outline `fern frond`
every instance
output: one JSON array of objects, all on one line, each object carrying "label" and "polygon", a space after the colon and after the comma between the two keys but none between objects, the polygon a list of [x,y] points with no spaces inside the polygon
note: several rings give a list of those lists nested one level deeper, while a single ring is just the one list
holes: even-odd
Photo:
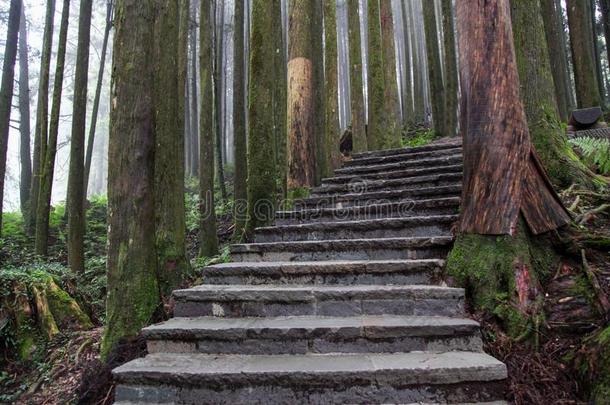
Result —
[{"label": "fern frond", "polygon": [[571,144],[579,148],[587,161],[598,166],[599,170],[602,174],[610,174],[610,140],[606,138],[578,137],[570,140]]}]

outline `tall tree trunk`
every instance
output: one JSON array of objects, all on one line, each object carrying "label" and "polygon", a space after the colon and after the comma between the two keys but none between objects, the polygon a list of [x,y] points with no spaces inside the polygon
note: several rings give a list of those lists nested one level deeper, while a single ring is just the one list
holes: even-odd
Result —
[{"label": "tall tree trunk", "polygon": [[600,7],[602,18],[603,25],[604,29],[604,34],[606,46],[607,59],[610,64],[610,0],[600,0]]},{"label": "tall tree trunk", "polygon": [[11,0],[9,12],[8,29],[7,33],[2,74],[2,80],[0,90],[0,236],[2,231],[2,213],[7,157],[8,138],[10,127],[10,119],[12,104],[14,85],[15,67],[18,45],[19,25],[20,27],[22,0]]},{"label": "tall tree trunk", "polygon": [[70,0],[64,0],[61,19],[57,52],[57,58],[52,101],[49,132],[45,155],[41,163],[41,168],[42,172],[40,180],[40,186],[36,217],[35,242],[35,250],[38,255],[47,256],[49,229],[49,220],[55,163],[57,148],[61,105],[64,75],[68,28],[69,24]]},{"label": "tall tree trunk", "polygon": [[[273,31],[274,56],[272,76],[276,78],[273,88],[273,127],[274,133],[273,137],[274,145],[273,151],[276,164],[278,181],[279,186],[277,191],[283,198],[287,198],[287,93],[287,71],[286,50],[283,31],[282,24],[274,24]],[[273,8],[274,13],[273,20],[279,22],[282,18],[282,8]]]},{"label": "tall tree trunk", "polygon": [[[192,176],[193,171],[192,166],[191,156],[192,140],[191,116],[190,99],[190,76],[188,72],[188,56],[188,50],[187,53],[187,72],[185,77],[186,79],[184,103],[185,134],[185,169],[187,176]],[[189,42],[187,39],[187,44]]]},{"label": "tall tree trunk", "polygon": [[362,38],[360,30],[359,0],[347,0],[348,14],[349,47],[350,81],[351,119],[351,125],[353,145],[353,152],[360,152],[368,150],[365,127],[366,121],[364,99],[363,70],[362,63],[362,53],[361,49],[362,43]]},{"label": "tall tree trunk", "polygon": [[178,42],[179,50],[177,65],[179,77],[179,82],[184,84],[179,90],[179,113],[182,117],[184,134],[183,135],[184,142],[183,159],[185,163],[185,176],[190,175],[190,158],[188,153],[190,144],[190,118],[188,104],[189,97],[188,90],[189,86],[188,75],[188,49],[189,43],[188,36],[189,34],[190,0],[179,0],[180,7],[179,36]]},{"label": "tall tree trunk", "polygon": [[326,116],[324,103],[325,99],[324,58],[324,28],[323,1],[318,0],[314,2],[314,15],[312,25],[313,30],[312,35],[314,82],[314,133],[316,140],[316,164],[315,185],[319,185],[322,178],[330,176],[330,156],[327,150],[327,144],[325,131],[326,127],[325,120]]},{"label": "tall tree trunk", "polygon": [[400,113],[400,105],[398,91],[397,69],[395,51],[395,40],[391,1],[380,1],[380,17],[382,44],[382,52],[384,75],[384,108],[385,132],[381,134],[379,147],[383,149],[395,148],[400,146],[401,138]]},{"label": "tall tree trunk", "polygon": [[74,93],[73,116],[70,149],[70,159],[68,183],[68,262],[72,271],[78,273],[84,272],[84,235],[85,231],[84,186],[84,154],[86,123],[87,90],[92,9],[92,0],[81,0],[80,4],[79,19],[78,41],[74,85]]},{"label": "tall tree trunk", "polygon": [[244,50],[245,6],[244,1],[236,1],[235,6],[234,56],[233,109],[234,142],[235,164],[234,189],[234,218],[235,224],[234,239],[239,241],[243,237],[246,219],[247,205],[247,144],[245,100],[245,65]]},{"label": "tall tree trunk", "polygon": [[445,54],[444,67],[445,89],[445,114],[446,118],[445,125],[446,136],[457,136],[458,94],[458,83],[457,54],[455,40],[455,30],[452,0],[441,0],[442,4],[443,26],[443,33]]},{"label": "tall tree trunk", "polygon": [[417,21],[416,10],[418,10],[415,3],[416,0],[406,0],[408,4],[408,10],[409,20],[408,25],[410,33],[413,58],[413,74],[414,90],[413,94],[414,100],[414,123],[421,124],[426,122],[425,99],[425,93],[426,89],[425,82],[425,73],[424,56],[425,50],[421,48],[420,39],[421,33]]},{"label": "tall tree trunk", "polygon": [[568,75],[567,58],[565,36],[562,36],[563,26],[562,11],[557,9],[556,4],[556,0],[541,0],[541,9],[544,25],[551,66],[555,66],[551,71],[553,78],[559,115],[562,121],[567,121],[570,110],[570,80]]},{"label": "tall tree trunk", "polygon": [[367,5],[368,63],[368,113],[367,144],[369,150],[378,150],[383,146],[384,136],[387,132],[387,124],[384,114],[385,81],[383,59],[380,10],[379,7],[379,0],[368,0]]},{"label": "tall tree trunk", "polygon": [[30,98],[29,75],[29,58],[27,34],[27,22],[24,8],[22,5],[19,33],[19,82],[20,140],[20,202],[22,217],[27,221],[30,207],[29,203],[30,199],[31,178],[32,176],[30,142],[31,129],[30,124]]},{"label": "tall tree trunk", "polygon": [[447,131],[445,125],[446,121],[445,100],[445,91],[442,74],[442,66],[440,58],[439,42],[434,2],[425,0],[422,2],[423,8],[425,33],[426,39],[427,61],[429,80],[430,78],[430,89],[432,100],[432,110],[434,127],[437,134],[443,136],[447,135]]},{"label": "tall tree trunk", "polygon": [[557,106],[548,49],[544,34],[544,27],[540,3],[536,2],[532,3],[525,1],[512,1],[511,6],[511,11],[516,59],[520,81],[521,97],[529,125],[530,138],[547,170],[553,183],[563,187],[567,187],[574,183],[587,187],[591,187],[593,182],[593,174],[579,160],[568,143],[567,137],[561,125],[557,110]]},{"label": "tall tree trunk", "polygon": [[53,38],[55,7],[56,0],[48,0],[46,10],[45,22],[41,60],[36,117],[32,169],[32,179],[30,197],[30,209],[27,223],[27,227],[32,234],[35,230],[36,218],[36,211],[40,186],[40,180],[42,168],[42,161],[46,153],[46,148],[48,129],[48,106],[49,84],[51,53]]},{"label": "tall tree trunk", "polygon": [[597,4],[596,0],[590,0],[589,12],[591,21],[591,29],[593,49],[593,54],[595,63],[597,80],[599,85],[600,98],[605,106],[606,102],[606,82],[604,78],[603,70],[601,60],[601,50],[599,42],[599,34],[597,30],[597,20],[596,16],[597,10]]},{"label": "tall tree trunk", "polygon": [[154,98],[155,114],[154,118],[155,128],[155,165],[154,170],[155,212],[157,265],[160,291],[163,297],[169,297],[174,289],[179,286],[189,271],[189,263],[186,257],[186,236],[184,189],[184,133],[183,118],[180,112],[180,90],[186,83],[180,82],[181,76],[175,62],[179,59],[180,49],[174,44],[179,43],[180,29],[180,9],[178,1],[156,0],[154,54]]},{"label": "tall tree trunk", "polygon": [[224,42],[224,0],[215,0],[215,10],[213,23],[214,29],[214,104],[215,108],[214,113],[215,142],[216,150],[217,176],[223,202],[228,201],[224,171],[225,156],[223,153],[223,141],[224,137],[223,126],[223,101],[225,97],[223,90],[223,64],[224,50],[223,46]]},{"label": "tall tree trunk", "polygon": [[406,76],[405,85],[403,89],[403,116],[405,125],[408,126],[412,123],[414,114],[413,107],[413,85],[411,72],[413,60],[413,49],[411,45],[411,36],[410,32],[411,28],[409,11],[407,5],[410,0],[400,0],[403,17],[403,37],[405,57],[404,65],[405,75]]},{"label": "tall tree trunk", "polygon": [[107,7],[106,22],[102,46],[98,76],[92,111],[85,161],[84,184],[84,189],[83,191],[85,198],[88,193],[88,188],[93,152],[99,107],[104,73],[107,48],[110,32],[112,28],[112,14],[113,0],[107,0]]},{"label": "tall tree trunk", "polygon": [[[106,324],[101,351],[104,359],[122,338],[136,336],[143,326],[150,324],[161,303],[157,275],[157,258],[155,249],[154,140],[153,67],[151,63],[153,56],[154,27],[152,23],[154,16],[154,6],[152,2],[136,0],[117,0],[113,57],[112,96],[111,124],[109,141],[108,238],[108,287]],[[134,63],[139,69],[133,69]]]},{"label": "tall tree trunk", "polygon": [[199,238],[200,246],[199,255],[203,257],[211,257],[218,254],[218,244],[214,195],[214,144],[215,140],[213,95],[214,77],[212,44],[214,39],[213,28],[213,20],[214,16],[212,4],[213,0],[201,0],[200,47],[200,59],[201,91],[202,97],[206,102],[202,103],[201,114],[200,155],[201,155],[199,172],[200,194],[200,221]]},{"label": "tall tree trunk", "polygon": [[273,154],[273,98],[275,82],[282,79],[269,74],[273,71],[274,55],[277,51],[275,44],[273,26],[279,22],[273,18],[280,9],[280,0],[253,0],[252,4],[250,53],[248,119],[249,126],[248,137],[248,216],[246,228],[248,235],[252,235],[255,228],[268,223],[273,219],[278,177],[278,171],[275,160],[270,158]]},{"label": "tall tree trunk", "polygon": [[[196,13],[196,8],[193,8],[191,15],[191,34],[190,38],[191,56],[190,99],[191,134],[190,149],[191,176],[196,177],[198,176],[199,164],[199,148],[196,146],[199,145],[199,141],[198,137],[200,130],[198,118],[199,116],[198,107],[197,70],[197,36]],[[191,6],[196,7],[195,1]]]},{"label": "tall tree trunk", "polygon": [[593,52],[591,44],[590,25],[590,20],[588,10],[588,1],[584,0],[567,0],[568,17],[574,74],[578,107],[583,108],[592,107],[601,105],[599,85],[595,71],[595,64]]},{"label": "tall tree trunk", "polygon": [[314,118],[315,104],[315,69],[314,64],[320,62],[314,60],[313,37],[313,18],[315,11],[315,5],[313,0],[289,0],[289,18],[288,93],[288,190],[293,191],[314,186],[316,177],[316,153],[317,149]]},{"label": "tall tree trunk", "polygon": [[338,74],[337,31],[337,5],[335,0],[324,0],[324,6],[325,62],[325,82],[324,86],[325,94],[325,124],[326,150],[328,154],[328,160],[331,165],[330,169],[337,169],[341,164],[341,158],[339,148],[340,137],[339,114]]}]

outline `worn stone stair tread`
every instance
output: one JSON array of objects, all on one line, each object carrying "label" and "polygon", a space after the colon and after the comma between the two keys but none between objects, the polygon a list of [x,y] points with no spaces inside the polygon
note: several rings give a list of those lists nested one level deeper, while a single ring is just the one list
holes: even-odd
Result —
[{"label": "worn stone stair tread", "polygon": [[[161,405],[175,405],[175,402],[155,402],[153,403],[148,401],[144,402],[138,401],[119,401],[114,403],[114,405],[144,405],[148,404]],[[457,403],[453,405],[508,405],[508,402],[504,401],[495,401],[491,402],[481,402]],[[447,404],[424,402],[416,402],[418,403],[402,404],[405,405],[445,405]]]},{"label": "worn stone stair tread", "polygon": [[401,154],[411,152],[441,150],[449,148],[453,148],[462,145],[462,141],[460,137],[460,139],[452,140],[447,142],[443,142],[433,143],[426,145],[413,147],[389,149],[373,151],[361,152],[355,153],[352,155],[353,159],[357,159],[370,157],[377,156],[387,156],[395,154]]},{"label": "worn stone stair tread", "polygon": [[336,338],[348,338],[363,337],[379,339],[412,336],[424,337],[435,336],[452,336],[478,333],[479,325],[476,321],[464,318],[424,316],[363,315],[351,317],[329,316],[291,316],[260,318],[237,318],[199,317],[193,318],[173,318],[165,322],[142,329],[143,336],[148,339],[179,339],[224,338],[233,340],[257,337],[274,338],[278,339],[316,337],[331,333]]},{"label": "worn stone stair tread", "polygon": [[368,165],[343,167],[335,170],[334,174],[339,175],[380,172],[394,170],[398,170],[410,168],[435,166],[444,165],[444,166],[457,164],[463,162],[463,156],[460,152],[459,154],[449,155],[438,157],[408,160],[397,162]]},{"label": "worn stone stair tread", "polygon": [[401,179],[373,180],[363,180],[353,181],[348,184],[338,185],[331,185],[323,186],[312,189],[312,195],[325,195],[335,193],[358,192],[382,189],[381,190],[387,189],[394,190],[395,188],[404,187],[411,185],[432,183],[453,182],[462,180],[462,172],[455,172],[453,173],[445,173],[429,174]]},{"label": "worn stone stair tread", "polygon": [[343,184],[359,180],[373,180],[396,179],[404,179],[428,174],[443,173],[448,173],[463,172],[463,166],[461,163],[452,165],[411,168],[400,170],[395,170],[384,172],[377,172],[365,174],[347,175],[338,175],[331,177],[322,179],[322,185],[328,185]]},{"label": "worn stone stair tread", "polygon": [[305,385],[309,384],[337,386],[355,380],[407,385],[432,384],[453,384],[476,381],[481,382],[503,380],[508,376],[505,365],[487,354],[475,352],[448,352],[442,353],[420,352],[387,354],[317,354],[295,355],[222,355],[155,353],[128,363],[112,371],[114,376],[119,383],[141,383],[182,384],[203,386],[210,385],[228,387],[265,384],[294,385]]},{"label": "worn stone stair tread", "polygon": [[372,165],[406,161],[409,160],[415,160],[433,157],[452,155],[463,153],[461,146],[454,146],[456,147],[442,149],[431,151],[407,151],[403,153],[398,153],[382,156],[361,157],[345,162],[344,167],[351,167]]},{"label": "worn stone stair tread", "polygon": [[257,301],[280,302],[312,302],[319,299],[330,300],[371,299],[383,300],[400,298],[401,299],[462,299],[465,291],[461,288],[456,288],[432,285],[352,285],[348,286],[336,285],[296,285],[276,284],[254,285],[212,285],[204,284],[192,288],[174,291],[173,295],[178,300],[201,301]]}]

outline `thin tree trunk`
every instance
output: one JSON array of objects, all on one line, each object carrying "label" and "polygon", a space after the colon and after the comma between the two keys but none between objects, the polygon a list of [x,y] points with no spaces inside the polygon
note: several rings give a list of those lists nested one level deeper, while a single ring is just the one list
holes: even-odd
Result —
[{"label": "thin tree trunk", "polygon": [[29,58],[27,34],[27,22],[25,14],[25,9],[22,5],[19,33],[19,87],[20,135],[20,203],[22,216],[26,222],[29,215],[30,204],[29,206],[32,171],[31,165],[30,138],[31,133],[30,120],[30,98],[29,75]]},{"label": "thin tree trunk", "polygon": [[595,63],[597,80],[600,93],[600,98],[605,106],[606,100],[606,96],[604,74],[603,76],[601,61],[601,52],[599,42],[599,36],[597,30],[597,24],[596,13],[597,11],[596,0],[590,0],[588,11],[590,20],[590,31],[592,36],[593,54],[594,59]]},{"label": "thin tree trunk", "polygon": [[86,111],[90,38],[92,7],[92,0],[81,0],[79,15],[78,45],[75,71],[73,115],[70,149],[70,160],[68,182],[68,262],[72,271],[78,273],[84,272],[84,235],[85,231],[84,186],[84,158],[86,123]]},{"label": "thin tree trunk", "polygon": [[322,178],[330,176],[330,157],[327,151],[327,144],[325,131],[326,127],[325,120],[325,94],[324,63],[324,26],[323,1],[318,0],[314,2],[314,13],[312,25],[313,30],[312,34],[314,81],[314,134],[316,138],[316,164],[315,185],[319,185]]},{"label": "thin tree trunk", "polygon": [[36,117],[34,143],[32,170],[32,179],[30,197],[30,208],[27,226],[30,233],[34,233],[36,221],[36,211],[40,186],[40,180],[42,168],[42,162],[46,153],[46,147],[48,132],[48,108],[49,82],[51,58],[51,51],[53,39],[54,21],[55,8],[56,0],[48,0],[46,9],[45,24],[43,38],[43,45],[41,59]]},{"label": "thin tree trunk", "polygon": [[236,1],[235,6],[234,57],[233,60],[234,65],[233,98],[233,114],[235,166],[234,187],[234,218],[235,224],[234,235],[234,239],[239,241],[243,238],[246,220],[247,206],[247,139],[245,117],[246,119],[245,102],[245,68],[244,47],[245,5],[243,1]]},{"label": "thin tree trunk", "polygon": [[93,151],[97,122],[105,66],[106,55],[109,36],[112,26],[112,14],[113,0],[107,0],[107,5],[106,24],[104,34],[97,82],[92,111],[90,128],[86,152],[84,179],[84,196],[87,196]]},{"label": "thin tree trunk", "polygon": [[430,78],[430,90],[432,98],[432,112],[435,131],[439,135],[443,136],[447,135],[445,124],[446,123],[445,100],[445,91],[442,74],[442,66],[440,58],[439,43],[434,2],[427,0],[422,1],[423,9],[425,33],[426,39],[427,61],[429,80]]},{"label": "thin tree trunk", "polygon": [[365,128],[366,121],[364,99],[363,71],[362,62],[362,53],[361,51],[362,39],[360,28],[359,0],[347,0],[348,14],[349,47],[350,81],[351,119],[351,124],[353,147],[353,152],[361,152],[367,150],[367,140]]},{"label": "thin tree trunk", "polygon": [[[216,152],[217,174],[223,203],[228,200],[224,172],[223,138],[222,123],[222,106],[224,97],[222,85],[222,63],[224,51],[223,47],[224,27],[224,0],[215,0],[214,27],[214,94],[214,104],[215,108],[214,112],[215,144]],[[220,18],[216,18],[219,12]]]},{"label": "thin tree trunk", "polygon": [[384,116],[385,81],[383,59],[381,27],[381,20],[379,6],[379,0],[368,0],[367,13],[368,65],[368,111],[367,144],[369,150],[377,150],[382,147],[384,136],[387,132],[386,120]]},{"label": "thin tree trunk", "polygon": [[214,78],[212,45],[214,36],[213,31],[213,19],[212,4],[213,0],[201,0],[200,46],[201,90],[202,98],[208,102],[202,103],[201,114],[200,155],[201,155],[199,172],[200,194],[200,221],[199,238],[200,246],[199,255],[203,257],[211,257],[218,254],[218,246],[214,194],[214,143],[215,139],[213,94]]},{"label": "thin tree trunk", "polygon": [[607,59],[610,64],[610,0],[600,0],[600,7],[602,18],[603,23],[606,46]]},{"label": "thin tree trunk", "polygon": [[183,127],[184,132],[183,135],[184,142],[183,159],[185,163],[185,176],[190,175],[190,157],[188,153],[190,144],[190,118],[188,104],[189,97],[188,90],[189,86],[188,75],[188,50],[189,42],[188,38],[189,32],[190,0],[180,0],[179,31],[179,37],[178,41],[179,47],[178,62],[179,78],[179,82],[184,84],[179,90],[179,113],[181,116],[184,124]]},{"label": "thin tree trunk", "polygon": [[314,186],[316,177],[316,154],[317,150],[314,113],[315,109],[315,66],[313,43],[313,24],[312,17],[315,12],[315,5],[313,0],[290,0],[289,5],[290,24],[289,22],[288,106],[288,190],[293,191]]},{"label": "thin tree trunk", "polygon": [[197,40],[196,13],[194,8],[191,17],[191,35],[190,39],[191,47],[191,67],[190,90],[190,109],[191,125],[190,123],[191,135],[190,150],[191,176],[196,177],[198,176],[199,164],[199,148],[198,150],[199,141],[198,137],[200,129],[198,119],[199,114],[198,109],[197,72]]},{"label": "thin tree trunk", "polygon": [[417,9],[414,3],[415,0],[405,0],[408,4],[408,11],[409,20],[408,25],[410,32],[411,42],[411,46],[413,57],[413,72],[414,90],[413,94],[414,100],[414,123],[419,124],[426,122],[425,101],[425,67],[423,63],[423,56],[422,54],[424,51],[420,45],[419,35],[421,35],[421,33],[416,22],[415,10]]},{"label": "thin tree trunk", "polygon": [[15,67],[18,45],[19,25],[20,27],[22,0],[11,0],[9,12],[8,26],[2,74],[2,80],[0,90],[0,236],[2,229],[2,213],[7,156],[8,138],[10,127],[10,117],[12,108],[12,104],[14,85]]},{"label": "thin tree trunk", "polygon": [[396,63],[394,25],[392,11],[391,2],[382,0],[380,3],[380,20],[382,44],[382,51],[384,78],[384,95],[383,99],[384,103],[383,118],[385,121],[385,131],[380,137],[379,148],[386,149],[399,147],[401,142],[400,107]]},{"label": "thin tree trunk", "polygon": [[328,160],[332,170],[339,168],[341,164],[341,158],[339,148],[340,139],[339,112],[338,76],[337,29],[337,5],[335,0],[324,0],[324,7],[325,60],[325,82],[324,86],[325,92],[325,122],[326,150],[328,154]]},{"label": "thin tree trunk", "polygon": [[567,3],[569,28],[570,34],[575,83],[576,83],[576,95],[579,108],[584,108],[597,106],[601,105],[599,85],[595,71],[595,63],[591,43],[591,37],[589,28],[590,24],[590,20],[588,12],[588,2],[584,0],[568,0]]},{"label": "thin tree trunk", "polygon": [[403,16],[403,37],[405,57],[404,66],[405,76],[406,78],[403,90],[403,121],[407,127],[412,123],[414,114],[413,107],[413,86],[411,73],[413,57],[413,50],[411,44],[410,25],[407,4],[410,0],[401,0],[401,8]]},{"label": "thin tree trunk", "polygon": [[[187,59],[187,71],[185,78],[186,78],[184,103],[185,137],[185,171],[187,175],[192,177],[193,170],[192,165],[192,157],[191,153],[192,143],[192,130],[191,126],[192,124],[190,102],[190,76],[188,70],[188,66],[189,64]],[[188,50],[187,52],[187,57],[188,59]]]},{"label": "thin tree trunk", "polygon": [[[104,360],[122,338],[136,336],[142,327],[150,324],[161,302],[157,274],[157,257],[155,249],[154,164],[154,120],[153,67],[151,63],[153,54],[154,28],[152,23],[154,16],[154,6],[152,2],[137,0],[117,0],[113,58],[112,97],[115,102],[112,104],[109,146],[108,235],[108,287],[106,324],[101,351]],[[139,69],[133,69],[134,62]]]},{"label": "thin tree trunk", "polygon": [[[287,73],[286,48],[283,41],[285,37],[283,33],[282,24],[274,24],[273,31],[273,41],[276,51],[273,55],[274,59],[273,66],[273,75],[276,79],[273,87],[273,113],[274,147],[273,151],[276,164],[279,188],[277,186],[277,191],[283,198],[287,198],[287,93]],[[278,21],[282,19],[282,12],[281,8],[274,8],[274,21]]]},{"label": "thin tree trunk", "polygon": [[443,26],[443,33],[445,54],[444,67],[445,89],[445,114],[446,118],[445,129],[447,136],[457,136],[458,102],[458,82],[457,53],[455,39],[455,30],[452,0],[441,0],[442,4]]},{"label": "thin tree trunk", "polygon": [[41,163],[42,171],[40,182],[40,187],[36,217],[35,242],[35,248],[36,254],[43,256],[47,256],[49,229],[49,220],[54,172],[58,138],[61,105],[65,66],[65,61],[69,21],[70,5],[70,0],[64,0],[61,19],[57,52],[57,58],[52,101],[48,142],[47,143],[45,156]]}]

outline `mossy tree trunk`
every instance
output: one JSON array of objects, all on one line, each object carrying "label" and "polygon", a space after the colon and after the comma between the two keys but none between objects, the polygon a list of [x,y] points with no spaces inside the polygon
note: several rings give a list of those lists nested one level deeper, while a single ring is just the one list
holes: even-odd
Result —
[{"label": "mossy tree trunk", "polygon": [[383,144],[383,138],[386,133],[385,106],[384,98],[385,96],[385,81],[383,59],[380,8],[379,0],[368,0],[367,5],[367,31],[368,53],[368,115],[367,138],[367,145],[369,150],[378,150]]},{"label": "mossy tree trunk", "polygon": [[63,5],[56,58],[56,71],[55,71],[49,132],[45,155],[42,161],[42,171],[40,181],[40,186],[36,218],[35,239],[35,250],[38,255],[46,256],[48,248],[49,226],[49,220],[54,172],[55,162],[57,149],[61,104],[64,76],[66,49],[69,22],[70,4],[70,0],[64,0]]},{"label": "mossy tree trunk", "polygon": [[360,152],[368,150],[367,140],[365,128],[366,118],[365,114],[362,57],[362,53],[361,49],[362,41],[358,0],[347,0],[348,14],[348,31],[350,75],[351,124],[353,147],[353,152]]},{"label": "mossy tree trunk", "polygon": [[387,149],[399,147],[401,141],[400,108],[396,63],[394,25],[391,2],[382,0],[380,3],[380,16],[384,78],[384,108],[385,132],[381,134],[379,148],[382,149]]},{"label": "mossy tree trunk", "polygon": [[406,76],[405,85],[403,89],[403,120],[406,126],[408,126],[412,123],[414,114],[413,107],[413,87],[411,71],[414,57],[410,31],[411,31],[409,9],[407,5],[408,1],[400,1],[403,18],[403,42],[405,55],[404,66],[405,74]]},{"label": "mossy tree trunk", "polygon": [[321,62],[314,59],[316,55],[314,47],[315,1],[311,0],[289,0],[289,42],[288,65],[288,118],[288,144],[287,148],[288,176],[287,185],[289,192],[314,186],[316,182],[317,161],[316,154],[318,150],[315,118],[316,94],[316,64]]},{"label": "mossy tree trunk", "polygon": [[32,168],[32,179],[30,195],[30,208],[26,226],[31,233],[35,232],[36,216],[36,211],[40,186],[40,180],[42,169],[42,162],[46,153],[46,145],[48,133],[48,106],[49,84],[51,57],[51,52],[53,37],[55,8],[56,0],[48,0],[46,9],[40,72],[39,73],[38,95],[35,128],[33,157]]},{"label": "mossy tree trunk", "polygon": [[442,136],[447,135],[446,130],[445,89],[443,82],[442,64],[440,58],[439,42],[434,1],[428,1],[424,0],[422,3],[423,9],[427,56],[427,61],[428,73],[430,81],[430,90],[432,101],[432,111],[434,127],[437,134]]},{"label": "mossy tree trunk", "polygon": [[24,7],[22,6],[20,21],[19,36],[19,102],[20,120],[19,124],[20,134],[20,149],[19,153],[20,159],[20,205],[23,218],[27,221],[30,207],[29,203],[30,199],[30,193],[32,172],[31,165],[30,135],[31,130],[30,123],[30,96],[29,73],[29,61],[27,20],[26,19]]},{"label": "mossy tree trunk", "polygon": [[455,39],[454,15],[453,10],[452,0],[441,0],[443,24],[443,35],[445,55],[444,65],[445,93],[445,134],[448,136],[457,136],[458,104],[458,84],[457,53]]},{"label": "mossy tree trunk", "polygon": [[74,85],[74,97],[70,151],[70,158],[68,182],[68,262],[71,270],[77,273],[84,273],[84,236],[85,232],[84,181],[84,158],[86,123],[88,74],[90,38],[92,11],[92,0],[81,0],[80,5],[79,18],[78,41]]},{"label": "mossy tree trunk", "polygon": [[339,144],[340,139],[339,114],[338,74],[337,33],[337,5],[335,0],[324,0],[324,13],[325,53],[324,57],[325,75],[324,73],[325,81],[324,85],[325,95],[325,134],[327,158],[330,163],[330,170],[337,169],[341,163]]},{"label": "mossy tree trunk", "polygon": [[9,12],[8,26],[2,74],[2,80],[0,88],[0,235],[2,230],[2,214],[5,176],[7,160],[8,138],[10,127],[10,118],[12,107],[14,85],[15,67],[18,45],[18,38],[21,16],[22,0],[11,0]]},{"label": "mossy tree trunk", "polygon": [[[287,198],[287,127],[287,57],[282,24],[274,24],[273,29],[273,44],[275,51],[273,55],[274,59],[273,66],[273,75],[276,79],[273,88],[273,113],[274,147],[273,151],[275,159],[278,180],[277,191],[283,198]],[[273,17],[274,21],[281,21],[282,17],[282,12],[281,7],[273,9],[274,15]]]},{"label": "mossy tree trunk", "polygon": [[596,70],[593,52],[593,48],[591,44],[590,20],[588,11],[589,5],[588,0],[568,0],[567,4],[569,28],[575,81],[577,102],[579,108],[584,108],[597,106],[601,106],[600,89],[595,70]]},{"label": "mossy tree trunk", "polygon": [[236,1],[235,6],[234,57],[233,112],[235,164],[234,185],[234,218],[235,224],[234,235],[234,239],[241,240],[243,236],[245,225],[247,206],[247,144],[245,98],[245,83],[244,35],[245,21],[245,5],[243,1]]},{"label": "mossy tree trunk", "polygon": [[155,237],[154,152],[155,148],[154,125],[154,91],[152,85],[154,76],[153,59],[154,25],[154,3],[137,0],[117,0],[113,57],[112,96],[111,124],[109,141],[108,238],[108,288],[106,326],[101,351],[104,359],[121,339],[137,335],[142,327],[150,323],[161,302],[158,279],[156,274],[157,264]]},{"label": "mossy tree trunk", "polygon": [[275,201],[277,197],[278,171],[275,160],[271,158],[274,152],[273,147],[274,143],[273,112],[275,82],[277,78],[268,73],[274,71],[274,54],[279,51],[276,47],[273,26],[279,23],[274,18],[280,8],[280,0],[253,0],[251,18],[250,65],[248,112],[249,129],[248,134],[248,217],[246,227],[247,234],[251,235],[256,227],[269,223],[273,218]]},{"label": "mossy tree trunk", "polygon": [[593,48],[592,53],[595,64],[595,69],[600,95],[600,99],[605,107],[606,101],[606,84],[602,70],[601,57],[601,51],[599,41],[599,36],[597,30],[597,19],[596,15],[597,11],[597,0],[589,0],[588,15],[589,13],[590,26],[591,40]]},{"label": "mossy tree trunk", "polygon": [[176,67],[179,62],[179,48],[174,44],[179,43],[180,27],[180,9],[178,1],[155,0],[154,53],[154,98],[155,114],[154,118],[155,130],[155,182],[154,186],[155,200],[156,249],[158,260],[158,273],[159,285],[162,295],[168,297],[174,289],[180,285],[189,270],[189,263],[186,257],[186,235],[184,189],[185,170],[184,165],[184,134],[183,117],[180,113],[180,89],[185,87],[185,83],[180,81],[181,75]]},{"label": "mossy tree trunk", "polygon": [[211,257],[218,254],[218,243],[215,208],[214,183],[215,174],[214,161],[214,151],[215,133],[214,128],[213,79],[213,63],[212,43],[213,39],[212,8],[212,0],[201,0],[200,49],[200,64],[201,90],[202,98],[208,101],[202,104],[201,111],[200,154],[201,155],[199,172],[200,200],[200,221],[199,238],[200,246],[199,255],[203,257]]},{"label": "mossy tree trunk", "polygon": [[608,60],[610,60],[610,0],[601,0],[599,1],[604,30],[604,34],[606,46],[606,51]]},{"label": "mossy tree trunk", "polygon": [[557,107],[556,96],[548,50],[544,32],[544,26],[540,3],[523,0],[512,0],[511,5],[511,12],[516,58],[520,81],[521,98],[526,113],[529,126],[530,137],[554,184],[561,187],[567,187],[575,183],[585,187],[592,187],[594,176],[577,157],[569,144],[564,130],[561,125]]}]

